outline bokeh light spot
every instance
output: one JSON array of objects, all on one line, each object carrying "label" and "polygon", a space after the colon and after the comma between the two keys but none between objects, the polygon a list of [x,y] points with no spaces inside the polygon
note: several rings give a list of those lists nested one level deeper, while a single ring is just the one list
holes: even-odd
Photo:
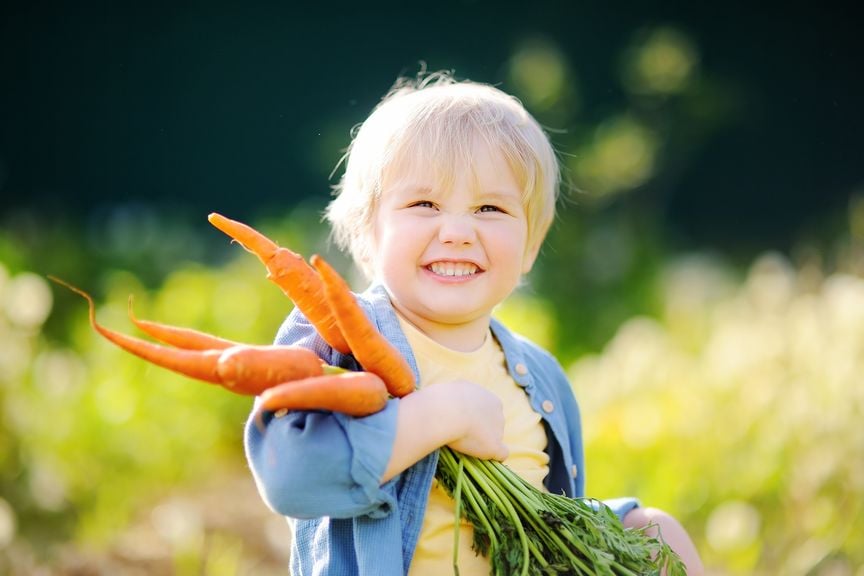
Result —
[{"label": "bokeh light spot", "polygon": [[537,110],[542,110],[550,107],[560,99],[564,92],[568,74],[567,65],[563,55],[555,45],[544,39],[531,39],[519,47],[509,63],[509,76],[516,92],[520,94],[528,107]]},{"label": "bokeh light spot", "polygon": [[6,383],[10,384],[17,381],[26,371],[32,352],[32,345],[24,338],[12,332],[0,331],[0,383]]},{"label": "bokeh light spot", "polygon": [[13,277],[6,286],[4,292],[3,305],[6,315],[10,321],[22,327],[31,328],[41,326],[50,313],[53,302],[52,293],[46,281],[39,275],[29,272],[24,272]]},{"label": "bokeh light spot", "polygon": [[13,541],[17,528],[17,523],[14,511],[9,503],[0,496],[0,549],[7,547]]},{"label": "bokeh light spot", "polygon": [[33,462],[29,471],[29,489],[34,501],[44,510],[57,511],[63,508],[67,500],[67,489],[64,476],[47,457]]},{"label": "bokeh light spot", "polygon": [[159,534],[168,541],[176,545],[184,545],[198,539],[202,533],[202,521],[198,509],[189,502],[182,499],[175,499],[164,503],[154,508],[150,515],[152,524]]},{"label": "bokeh light spot", "polygon": [[642,32],[625,55],[623,75],[626,87],[636,93],[665,95],[677,93],[685,89],[698,69],[699,57],[693,42],[682,31],[669,27],[661,27]]},{"label": "bokeh light spot", "polygon": [[617,193],[635,188],[643,184],[653,175],[659,143],[651,131],[636,119],[629,116],[619,116],[605,121],[598,127],[591,143],[574,157],[573,166],[579,186],[587,193],[598,196]]},{"label": "bokeh light spot", "polygon": [[85,383],[87,368],[77,353],[70,350],[47,350],[38,355],[33,364],[33,377],[35,385],[53,398],[65,396],[81,388]]},{"label": "bokeh light spot", "polygon": [[727,501],[718,506],[712,513],[708,519],[706,529],[706,537],[711,547],[719,551],[730,551],[743,548],[750,544],[757,538],[761,524],[759,512],[750,504],[742,501]]}]

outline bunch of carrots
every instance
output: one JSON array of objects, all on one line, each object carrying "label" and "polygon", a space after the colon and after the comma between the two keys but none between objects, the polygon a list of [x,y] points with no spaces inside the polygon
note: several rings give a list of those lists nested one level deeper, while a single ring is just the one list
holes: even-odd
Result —
[{"label": "bunch of carrots", "polygon": [[[281,246],[244,224],[212,212],[207,220],[261,259],[268,272],[267,278],[280,287],[332,348],[355,357],[364,370],[356,372],[325,364],[314,352],[298,346],[241,344],[198,331],[135,318],[130,301],[129,314],[134,325],[163,345],[110,330],[96,321],[94,301],[88,293],[58,278],[50,277],[88,300],[90,325],[107,340],[151,363],[204,382],[220,385],[234,393],[258,396],[257,415],[284,410],[326,410],[362,417],[382,410],[390,397],[402,397],[414,391],[414,375],[404,358],[375,328],[340,275],[321,256],[313,255],[308,263],[295,252]],[[436,476],[457,502],[457,511],[475,526],[474,549],[491,559],[493,574],[601,574],[618,575],[659,574],[663,568],[669,576],[685,573],[679,559],[665,543],[640,531],[625,529],[613,513],[587,501],[540,492],[497,461],[482,462],[444,447],[442,451]]]},{"label": "bunch of carrots", "polygon": [[390,396],[400,397],[414,391],[414,377],[406,361],[369,321],[344,280],[324,259],[316,255],[310,259],[312,266],[297,254],[276,244],[249,226],[214,213],[209,216],[210,222],[260,258],[268,270],[268,278],[280,287],[318,330],[324,339],[336,350],[354,355],[366,371],[354,372],[325,364],[313,351],[297,346],[242,344],[191,329],[172,326],[135,318],[130,297],[129,317],[140,330],[168,346],[133,337],[112,330],[96,322],[94,301],[88,293],[55,277],[50,278],[79,294],[88,301],[90,325],[107,340],[149,362],[192,378],[219,385],[239,394],[260,396],[259,411],[296,410],[330,410],[357,416],[366,416],[382,409]]}]

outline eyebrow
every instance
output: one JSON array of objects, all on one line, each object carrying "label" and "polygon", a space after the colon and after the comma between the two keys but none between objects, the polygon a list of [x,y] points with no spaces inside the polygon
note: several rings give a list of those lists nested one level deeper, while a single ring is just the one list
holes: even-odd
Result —
[{"label": "eyebrow", "polygon": [[403,191],[425,195],[432,195],[434,191],[434,188],[430,186],[412,184],[399,187],[399,191]]},{"label": "eyebrow", "polygon": [[[390,189],[390,192],[395,194],[426,197],[434,197],[442,192],[440,190],[436,191],[434,187],[409,181],[403,184],[397,184]],[[513,205],[517,204],[521,205],[523,200],[521,195],[517,190],[515,195],[508,192],[492,190],[491,191],[481,190],[477,196],[481,203],[498,203],[504,205]]]},{"label": "eyebrow", "polygon": [[519,202],[521,201],[521,197],[518,193],[515,195],[505,192],[488,191],[484,191],[479,194],[480,198],[485,200],[489,199],[500,202],[507,202],[512,201]]},{"label": "eyebrow", "polygon": [[402,195],[418,195],[426,197],[433,195],[433,187],[430,186],[417,184],[411,182],[403,184],[400,184],[390,187],[389,192]]}]

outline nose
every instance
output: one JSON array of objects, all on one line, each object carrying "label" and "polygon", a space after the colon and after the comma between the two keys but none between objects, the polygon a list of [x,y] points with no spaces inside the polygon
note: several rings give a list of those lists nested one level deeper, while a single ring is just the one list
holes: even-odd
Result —
[{"label": "nose", "polygon": [[476,240],[476,231],[469,215],[457,214],[446,214],[441,217],[438,236],[440,243],[461,246],[465,246],[473,244]]}]

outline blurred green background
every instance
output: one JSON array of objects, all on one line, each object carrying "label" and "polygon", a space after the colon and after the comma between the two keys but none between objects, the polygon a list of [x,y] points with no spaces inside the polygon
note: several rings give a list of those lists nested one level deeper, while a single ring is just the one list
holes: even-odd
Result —
[{"label": "blurred green background", "polygon": [[460,77],[494,83],[519,97],[550,131],[563,160],[567,184],[558,219],[529,281],[500,309],[500,318],[554,351],[569,372],[584,412],[590,496],[634,495],[677,516],[694,537],[711,574],[864,575],[864,190],[859,19],[844,5],[758,7],[745,4],[552,2],[516,3],[468,0],[412,5],[321,4],[317,9],[272,2],[77,3],[11,2],[0,7],[0,574],[285,574],[288,529],[259,501],[243,458],[242,427],[251,402],[158,370],[110,346],[90,332],[83,300],[45,281],[52,273],[93,292],[103,324],[131,333],[126,300],[133,294],[137,315],[249,342],[268,343],[291,306],[252,258],[205,222],[210,210],[243,220],[303,254],[326,253],[362,288],[347,259],[333,252],[320,218],[351,132],[400,74],[451,68]]}]

